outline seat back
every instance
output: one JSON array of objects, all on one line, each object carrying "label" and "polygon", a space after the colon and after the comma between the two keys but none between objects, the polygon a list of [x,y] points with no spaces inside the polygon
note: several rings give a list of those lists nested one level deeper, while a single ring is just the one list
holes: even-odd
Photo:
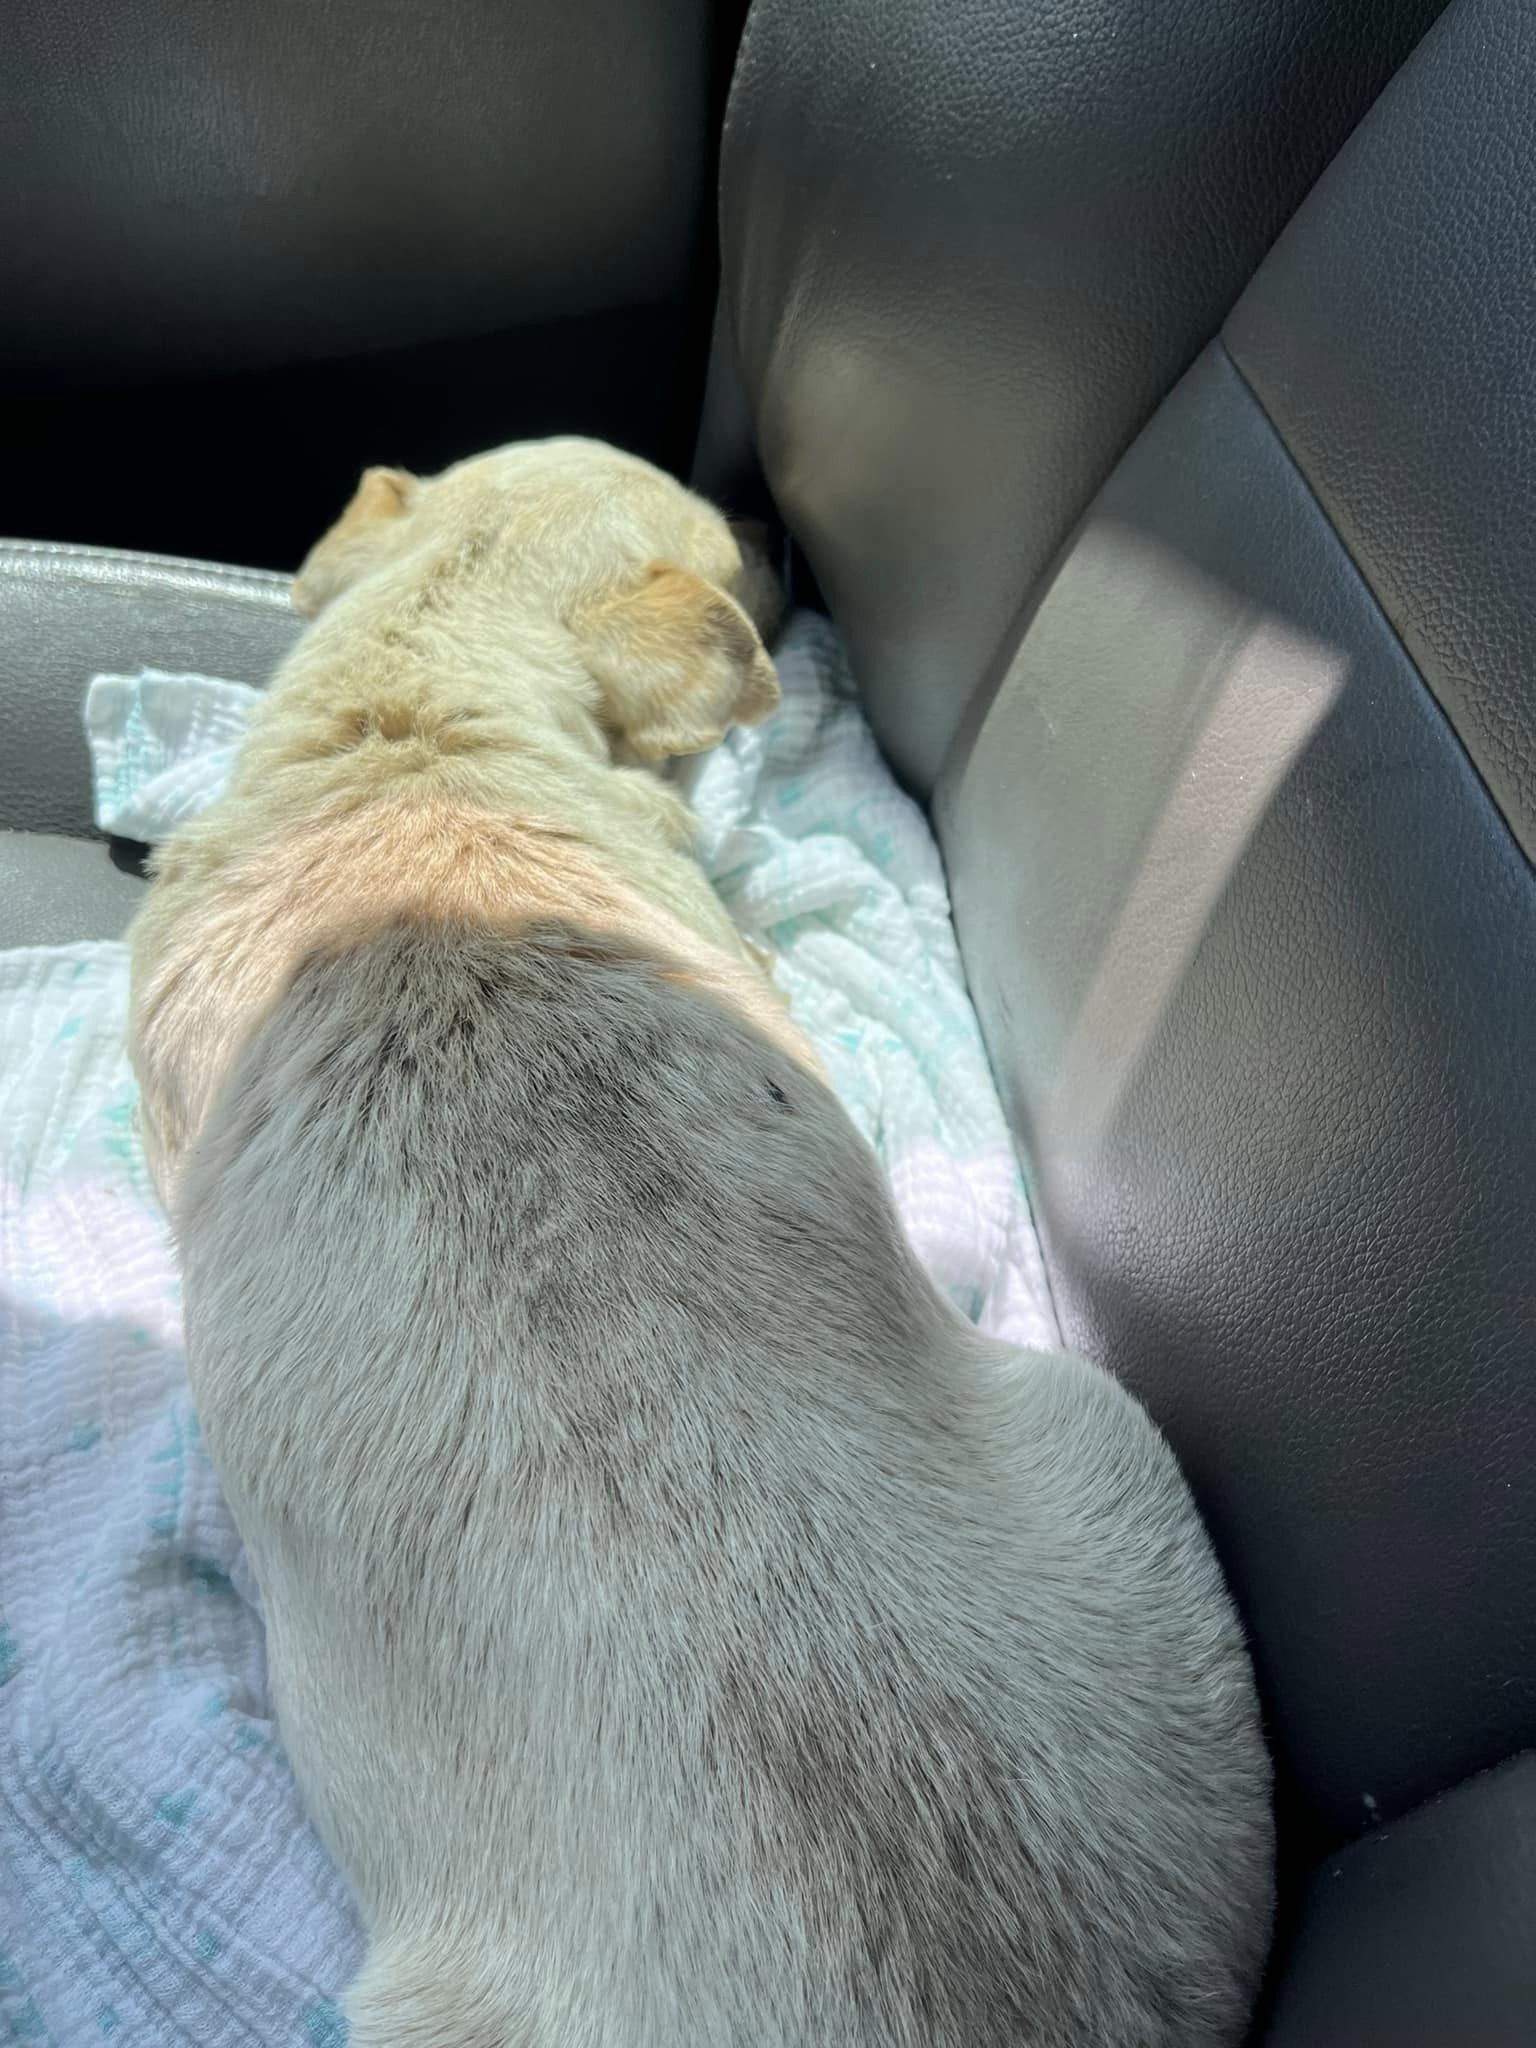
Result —
[{"label": "seat back", "polygon": [[[736,345],[767,476],[842,626],[875,723],[900,768],[934,802],[971,986],[1032,1176],[1064,1329],[1144,1398],[1184,1460],[1248,1621],[1271,1727],[1303,1953],[1373,1984],[1371,1955],[1303,1937],[1344,1883],[1406,1888],[1377,1831],[1536,1740],[1536,1292],[1530,1279],[1536,1228],[1536,744],[1536,15],[1519,0],[1458,0],[1387,85],[1435,8],[953,9],[911,0],[835,25],[804,0],[757,0],[728,121],[722,218]],[[1501,2040],[1536,1961],[1528,1774],[1459,1808],[1491,1867],[1524,1869],[1524,1916],[1486,1934],[1490,1955],[1441,1961],[1463,2034],[1424,2033],[1426,1957],[1469,1925],[1422,1887],[1419,1921],[1371,1916],[1407,2020],[1380,2040]],[[1282,1977],[1277,2039],[1318,2042],[1316,2012]]]},{"label": "seat back", "polygon": [[502,439],[558,430],[595,432],[675,465],[690,446],[715,294],[709,217],[719,118],[744,0],[329,0],[198,7],[181,0],[21,0],[9,10],[0,88],[0,418],[7,458],[0,487],[0,531],[291,568],[345,498],[365,462],[433,468]]}]

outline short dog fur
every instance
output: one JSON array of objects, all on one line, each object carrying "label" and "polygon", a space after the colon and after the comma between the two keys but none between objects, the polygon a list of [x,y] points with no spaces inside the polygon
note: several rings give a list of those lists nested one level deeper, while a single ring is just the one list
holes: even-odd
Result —
[{"label": "short dog fur", "polygon": [[693,817],[677,793],[645,764],[702,750],[777,705],[777,681],[753,621],[732,592],[766,603],[760,562],[747,563],[721,515],[649,465],[590,441],[519,443],[426,480],[376,468],[301,569],[294,600],[314,620],[259,705],[224,796],[159,849],[150,899],[130,930],[131,1040],[151,1173],[169,1203],[179,1162],[240,1039],[280,991],[303,951],[340,929],[359,933],[400,912],[482,916],[505,927],[579,905],[597,925],[650,934],[813,1060],[691,855]]},{"label": "short dog fur", "polygon": [[[938,1297],[904,1243],[874,1160],[718,916],[680,873],[682,827],[654,779],[600,758],[582,718],[610,752],[675,751],[767,697],[749,651],[731,683],[634,715],[618,655],[592,655],[572,712],[551,655],[508,682],[478,643],[496,615],[472,595],[497,539],[430,610],[430,654],[419,669],[410,577],[344,532],[299,588],[357,577],[309,634],[225,801],[241,808],[182,858],[173,844],[136,953],[146,1117],[173,1112],[156,1155],[176,1201],[193,1393],[265,1601],[273,1697],[307,1807],[358,1897],[370,1950],[347,2007],[352,2048],[1204,2048],[1240,2039],[1268,1931],[1268,1776],[1242,1637],[1199,1522],[1168,1451],[1133,1400],[1081,1360],[1022,1356],[979,1335]],[[689,605],[703,669],[740,630],[700,624],[739,573],[724,547]],[[648,533],[618,567],[620,594],[671,577]],[[516,450],[497,488],[539,495],[549,475]],[[572,489],[627,494],[594,452]],[[625,605],[586,563],[589,606]],[[501,728],[497,753],[445,737]],[[437,543],[415,549],[417,588]]]}]

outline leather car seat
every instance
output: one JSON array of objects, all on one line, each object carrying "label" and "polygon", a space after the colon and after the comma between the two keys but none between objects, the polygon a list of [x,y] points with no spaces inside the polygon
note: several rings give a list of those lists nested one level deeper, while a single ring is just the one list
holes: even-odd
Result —
[{"label": "leather car seat", "polygon": [[[753,454],[839,625],[882,742],[938,823],[971,984],[1031,1173],[1063,1327],[1145,1399],[1183,1458],[1248,1620],[1277,1761],[1287,1876],[1271,1991],[1253,2037],[1276,2048],[1489,2048],[1536,2039],[1536,1578],[1533,1195],[1536,1184],[1536,549],[1536,14],[1521,1],[1404,0],[1255,0],[1255,5],[757,0],[736,75],[722,166],[723,296],[704,483],[733,488]],[[142,885],[91,835],[79,692],[91,670],[157,665],[262,681],[298,629],[280,577],[82,549],[16,545],[0,557],[0,943],[118,933]]]},{"label": "leather car seat", "polygon": [[369,461],[432,471],[467,451],[530,434],[578,430],[619,441],[674,467],[688,460],[716,287],[711,205],[720,114],[746,0],[264,0],[260,6],[202,7],[175,0],[13,0],[0,75],[0,388],[0,531],[287,567],[302,553]]},{"label": "leather car seat", "polygon": [[1282,2048],[1536,2041],[1536,882],[1536,12],[1523,0],[1458,0],[1449,8],[1279,0],[1241,9],[756,0],[739,61],[721,166],[727,337],[767,481],[848,641],[855,674],[887,751],[937,818],[971,987],[1032,1178],[1063,1330],[1143,1397],[1182,1457],[1247,1617],[1278,1768],[1286,1907],[1260,2039]]},{"label": "leather car seat", "polygon": [[84,689],[94,673],[132,673],[147,666],[169,673],[198,672],[263,686],[303,624],[289,602],[289,580],[274,574],[123,552],[44,543],[0,542],[0,945],[61,943],[121,936],[143,892],[132,849],[109,849],[93,826],[90,771],[83,726]]},{"label": "leather car seat", "polygon": [[338,510],[369,461],[429,470],[496,441],[551,431],[588,431],[678,467],[692,445],[715,292],[711,202],[720,112],[746,0],[457,0],[433,10],[406,0],[273,0],[259,8],[211,9],[153,0],[122,10],[95,0],[21,0],[9,13],[0,88],[0,429],[0,528],[32,539],[0,546],[0,943],[113,936],[137,900],[132,854],[93,842],[80,699],[92,672],[153,666],[263,683],[298,628],[280,576],[92,546],[98,542],[290,566]]}]

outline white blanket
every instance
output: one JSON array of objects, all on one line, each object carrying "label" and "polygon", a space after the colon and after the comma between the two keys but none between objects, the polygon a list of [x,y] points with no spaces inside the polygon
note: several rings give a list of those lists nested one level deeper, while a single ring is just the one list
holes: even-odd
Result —
[{"label": "white blanket", "polygon": [[[22,2042],[342,2047],[338,1999],[358,1960],[358,1934],[343,1887],[300,1815],[266,1701],[260,1624],[234,1532],[215,1485],[185,1389],[175,1266],[133,1131],[133,1087],[124,1055],[125,948],[104,944],[0,952],[0,2034]],[[1022,1179],[964,990],[938,855],[920,812],[893,785],[858,712],[835,639],[821,620],[800,615],[777,648],[785,707],[766,729],[739,733],[689,773],[707,867],[743,930],[776,953],[779,979],[845,1102],[884,1160],[907,1231],[936,1281],[982,1326],[1028,1346],[1055,1343],[1055,1331]],[[100,824],[151,841],[218,794],[253,695],[240,684],[149,673],[96,679],[87,706]]]}]

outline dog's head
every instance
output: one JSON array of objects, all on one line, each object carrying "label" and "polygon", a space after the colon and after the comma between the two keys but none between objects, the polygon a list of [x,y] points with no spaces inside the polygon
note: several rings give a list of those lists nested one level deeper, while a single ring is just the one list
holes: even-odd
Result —
[{"label": "dog's head", "polygon": [[552,676],[573,666],[617,754],[646,762],[700,751],[716,743],[731,725],[761,721],[778,703],[778,683],[761,638],[776,622],[782,600],[760,536],[732,527],[715,509],[653,466],[597,442],[568,438],[515,444],[421,480],[397,469],[369,469],[341,517],[310,552],[294,584],[295,607],[312,618],[339,596],[387,574],[391,591],[407,590],[441,611],[448,592],[469,593],[482,610],[489,599],[510,638]]}]

